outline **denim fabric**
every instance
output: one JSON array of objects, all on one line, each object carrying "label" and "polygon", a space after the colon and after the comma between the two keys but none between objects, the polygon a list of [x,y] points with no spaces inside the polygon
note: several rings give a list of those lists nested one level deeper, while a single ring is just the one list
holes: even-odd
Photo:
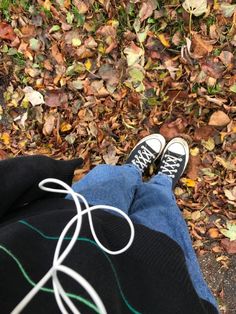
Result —
[{"label": "denim fabric", "polygon": [[[73,184],[73,190],[84,196],[90,205],[110,205],[121,209],[130,216],[133,222],[142,224],[151,229],[166,234],[180,245],[184,253],[188,270],[193,284],[199,296],[204,299],[210,302],[217,307],[216,301],[203,278],[195,253],[193,249],[187,226],[177,205],[172,190],[172,184],[171,180],[168,176],[161,174],[157,174],[148,183],[143,183],[141,174],[135,166],[131,165],[116,166],[106,165],[99,165],[92,170],[81,180]],[[70,199],[72,197],[66,196]]]}]

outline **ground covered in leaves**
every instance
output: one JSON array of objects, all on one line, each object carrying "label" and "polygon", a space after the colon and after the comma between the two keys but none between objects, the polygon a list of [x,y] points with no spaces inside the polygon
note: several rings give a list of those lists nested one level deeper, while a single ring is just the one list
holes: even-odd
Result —
[{"label": "ground covered in leaves", "polygon": [[[190,160],[188,169],[175,190],[178,203],[188,224],[192,239],[205,275],[218,300],[222,313],[236,314],[235,294],[230,295],[236,288],[236,278],[228,274],[236,272],[235,256],[236,252],[236,190],[235,181],[236,159],[236,123],[234,119],[236,110],[235,102],[236,98],[236,5],[233,1],[207,0],[129,0],[82,0],[39,0],[35,1],[19,0],[0,0],[0,158],[22,155],[44,154],[58,158],[67,159],[77,156],[85,156],[85,163],[83,169],[76,171],[75,179],[79,179],[98,163],[121,164],[138,140],[151,133],[161,132],[168,140],[175,136],[183,136],[190,145]],[[211,281],[210,268],[215,263],[212,276],[219,279]]]}]

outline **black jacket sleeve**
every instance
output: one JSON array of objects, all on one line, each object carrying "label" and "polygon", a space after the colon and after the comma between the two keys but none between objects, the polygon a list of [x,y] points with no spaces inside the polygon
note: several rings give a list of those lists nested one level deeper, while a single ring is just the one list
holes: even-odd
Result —
[{"label": "black jacket sleeve", "polygon": [[[75,168],[81,167],[83,163],[83,159],[81,158],[68,161],[55,160],[46,156],[38,156],[18,157],[0,161],[0,175],[1,179],[0,188],[0,219],[6,214],[11,212],[13,208],[19,208],[36,200],[48,197],[53,198],[54,194],[46,192],[39,189],[38,185],[43,179],[50,178],[54,178],[59,179],[71,185]],[[61,194],[61,198],[66,195]],[[56,194],[58,198],[60,194]]]}]

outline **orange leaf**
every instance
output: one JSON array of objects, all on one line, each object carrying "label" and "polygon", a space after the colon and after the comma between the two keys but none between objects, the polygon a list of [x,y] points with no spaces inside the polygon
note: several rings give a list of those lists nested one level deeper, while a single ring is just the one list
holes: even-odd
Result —
[{"label": "orange leaf", "polygon": [[51,49],[52,53],[52,55],[58,64],[63,65],[64,65],[64,58],[62,54],[60,52],[58,48],[57,44],[53,44],[55,45],[52,45]]},{"label": "orange leaf", "polygon": [[1,22],[0,25],[0,38],[3,39],[9,40],[13,41],[16,37],[16,34],[15,34],[13,29],[11,25],[10,25],[5,22]]},{"label": "orange leaf", "polygon": [[158,37],[161,42],[165,47],[169,48],[170,46],[169,40],[165,38],[167,37],[164,36],[164,34],[158,34]]},{"label": "orange leaf", "polygon": [[193,35],[192,40],[193,50],[194,55],[196,55],[198,57],[202,57],[206,55],[212,51],[213,50],[213,46],[207,41],[202,39],[201,36],[194,32]]}]

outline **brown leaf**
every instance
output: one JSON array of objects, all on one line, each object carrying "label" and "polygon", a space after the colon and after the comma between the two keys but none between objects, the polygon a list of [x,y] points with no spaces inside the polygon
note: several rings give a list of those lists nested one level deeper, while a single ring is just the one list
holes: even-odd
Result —
[{"label": "brown leaf", "polygon": [[201,62],[201,67],[202,71],[204,71],[207,75],[216,79],[217,79],[221,78],[225,69],[221,62],[217,62],[217,60],[213,59],[208,59]]},{"label": "brown leaf", "polygon": [[1,22],[0,25],[0,38],[3,39],[12,41],[16,38],[16,34],[15,34],[13,29],[12,26],[5,22]]},{"label": "brown leaf", "polygon": [[192,41],[193,53],[195,56],[200,58],[208,54],[213,50],[213,46],[207,41],[201,38],[202,37],[195,32],[193,32]]},{"label": "brown leaf", "polygon": [[189,161],[187,174],[188,178],[193,179],[191,180],[196,180],[198,177],[199,172],[201,163],[201,159],[199,154],[195,156],[192,156],[190,153],[190,156]]},{"label": "brown leaf", "polygon": [[76,1],[77,3],[76,2],[76,7],[77,7],[80,14],[83,14],[87,12],[89,8],[87,4],[83,1]]},{"label": "brown leaf", "polygon": [[64,65],[64,58],[62,54],[60,52],[58,48],[57,44],[53,44],[51,48],[52,55],[58,64],[63,65]]},{"label": "brown leaf", "polygon": [[234,56],[231,52],[227,51],[222,51],[220,55],[219,54],[219,58],[226,67],[233,66],[233,62]]},{"label": "brown leaf", "polygon": [[68,103],[68,97],[66,93],[64,91],[60,90],[50,90],[52,91],[47,91],[45,97],[45,104],[50,107],[56,107],[60,106],[62,107],[66,107]]},{"label": "brown leaf", "polygon": [[44,120],[45,118],[45,122],[43,127],[43,131],[42,131],[45,136],[47,136],[51,135],[52,132],[54,128],[55,124],[55,115],[50,113],[48,114],[46,114]]},{"label": "brown leaf", "polygon": [[211,137],[212,137],[215,132],[214,128],[212,126],[206,125],[208,126],[199,127],[201,128],[196,128],[194,135],[194,140],[197,141],[201,141],[202,139],[207,140]]},{"label": "brown leaf", "polygon": [[221,242],[221,244],[225,251],[229,254],[236,254],[236,240],[232,241],[229,241],[231,240],[224,238],[226,239],[222,239]]},{"label": "brown leaf", "polygon": [[214,239],[218,238],[220,234],[219,235],[219,230],[216,228],[210,228],[207,233],[208,233],[209,237],[213,239]]},{"label": "brown leaf", "polygon": [[109,86],[117,86],[119,83],[119,77],[117,72],[112,66],[108,64],[105,64],[101,66],[98,73],[104,81],[106,81]]},{"label": "brown leaf", "polygon": [[6,152],[4,150],[0,149],[0,160],[3,160],[8,158],[8,156]]},{"label": "brown leaf", "polygon": [[110,145],[107,150],[107,153],[105,154],[103,154],[103,158],[106,164],[116,165],[119,159],[119,156],[116,156],[116,150],[114,146],[112,145]]},{"label": "brown leaf", "polygon": [[146,0],[142,5],[139,13],[139,17],[141,22],[142,22],[152,15],[153,11],[157,8],[157,1],[155,0]]},{"label": "brown leaf", "polygon": [[160,133],[168,140],[169,140],[175,137],[184,132],[185,128],[186,128],[187,124],[186,120],[183,118],[177,118],[175,121],[166,123],[163,124],[160,129]]},{"label": "brown leaf", "polygon": [[222,111],[218,111],[214,112],[211,116],[208,124],[212,126],[219,127],[217,126],[221,127],[225,126],[230,123],[230,119],[227,114],[226,114]]},{"label": "brown leaf", "polygon": [[26,38],[33,37],[36,35],[36,29],[34,25],[25,25],[21,28],[22,38]]}]

